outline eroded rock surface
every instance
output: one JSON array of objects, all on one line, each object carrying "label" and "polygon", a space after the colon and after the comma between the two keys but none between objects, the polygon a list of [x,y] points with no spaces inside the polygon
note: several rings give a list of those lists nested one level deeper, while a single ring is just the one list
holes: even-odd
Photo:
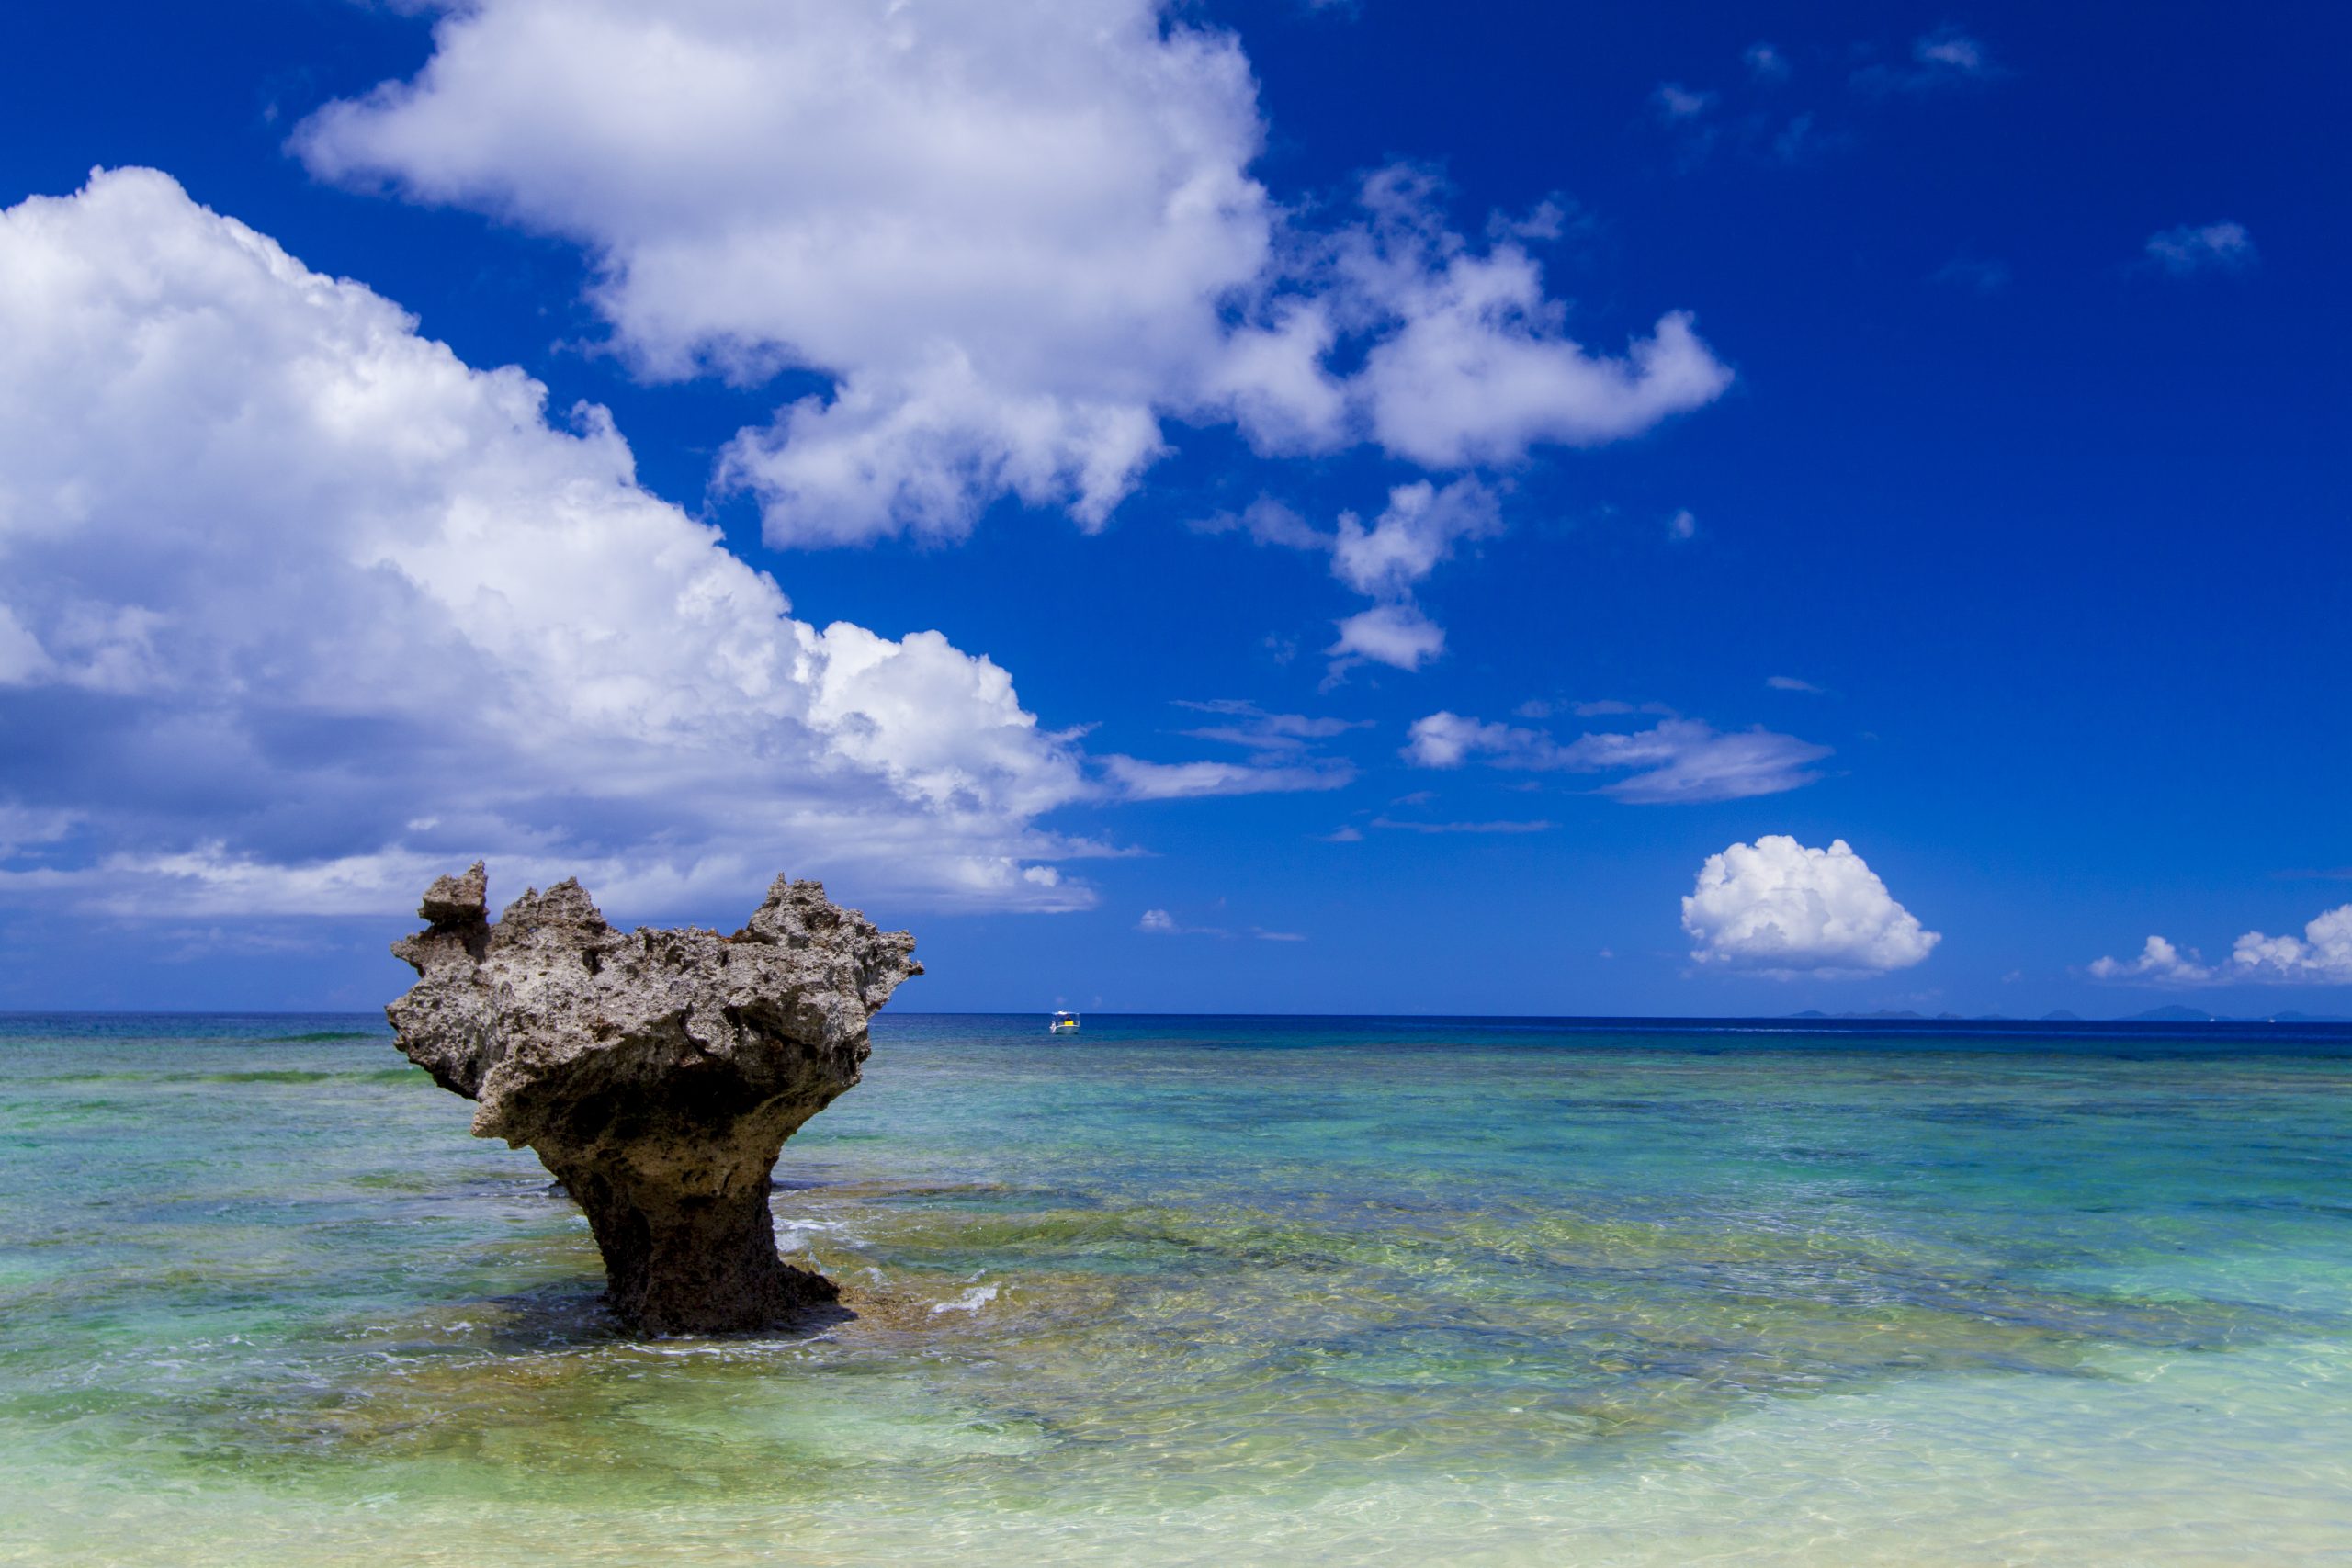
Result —
[{"label": "eroded rock surface", "polygon": [[870,1019],[903,980],[922,973],[909,932],[882,932],[857,912],[831,904],[819,883],[779,878],[744,928],[729,937],[707,929],[614,931],[575,879],[522,896],[492,924],[486,919],[484,865],[435,881],[418,911],[429,927],[392,946],[420,980],[387,1010],[400,1049],[446,1088],[478,1102],[472,1133],[531,1147],[586,1212],[607,1269],[610,1304],[627,1324],[650,1333],[730,1333],[783,1325],[838,1298],[830,1280],[783,1263],[775,1247],[769,1201],[770,1175],[785,1139],[861,1077]]}]

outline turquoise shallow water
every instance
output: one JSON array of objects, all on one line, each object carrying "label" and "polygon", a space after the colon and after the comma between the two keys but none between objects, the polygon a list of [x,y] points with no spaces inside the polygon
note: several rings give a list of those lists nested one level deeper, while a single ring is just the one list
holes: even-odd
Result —
[{"label": "turquoise shallow water", "polygon": [[1585,1027],[1449,1021],[1092,1019],[1078,1040],[1048,1041],[1040,1020],[883,1016],[867,1079],[787,1145],[775,1203],[786,1247],[842,1280],[859,1316],[822,1334],[754,1341],[631,1341],[603,1322],[594,1247],[532,1156],[467,1137],[468,1108],[404,1065],[368,1018],[0,1018],[0,1562],[51,1563],[1682,1562],[2231,1563],[2352,1556],[2352,1031],[2027,1033]]}]

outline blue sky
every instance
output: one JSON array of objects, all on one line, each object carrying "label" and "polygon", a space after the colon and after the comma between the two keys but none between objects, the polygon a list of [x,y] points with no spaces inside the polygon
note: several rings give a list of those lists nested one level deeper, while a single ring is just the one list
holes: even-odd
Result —
[{"label": "blue sky", "polygon": [[386,954],[428,869],[489,857],[496,898],[576,868],[616,919],[737,923],[775,870],[807,873],[922,941],[917,1008],[1725,1014],[1799,1010],[2352,1011],[2352,856],[2346,326],[2347,144],[2334,78],[2352,28],[2335,7],[1231,6],[1044,0],[1020,10],[492,1],[464,11],[291,0],[215,10],[99,4],[12,20],[0,144],[0,1006],[373,1006],[406,979]]}]

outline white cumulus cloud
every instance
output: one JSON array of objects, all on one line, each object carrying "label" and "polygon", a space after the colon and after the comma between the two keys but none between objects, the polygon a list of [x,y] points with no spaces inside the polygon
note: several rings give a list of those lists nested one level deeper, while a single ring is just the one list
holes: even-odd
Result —
[{"label": "white cumulus cloud", "polygon": [[1339,638],[1326,650],[1333,659],[1335,671],[1352,661],[1372,661],[1411,671],[1443,652],[1445,632],[1414,605],[1383,604],[1338,622]]},{"label": "white cumulus cloud", "polygon": [[2193,949],[2185,953],[2163,935],[2149,935],[2139,957],[2126,962],[2105,956],[2088,965],[2089,973],[2098,978],[2198,986],[2239,983],[2302,984],[2352,984],[2352,903],[2319,914],[2306,924],[2301,938],[2249,931],[2236,939],[2228,961],[2208,965]]},{"label": "white cumulus cloud", "polygon": [[1477,719],[1442,710],[1414,722],[1402,754],[1417,765],[1433,768],[1459,767],[1476,753],[1484,752],[1500,757],[1549,756],[1550,738],[1541,732]]},{"label": "white cumulus cloud", "polygon": [[403,909],[430,874],[487,853],[506,886],[579,870],[616,908],[647,912],[757,887],[780,869],[836,874],[847,893],[984,907],[1069,908],[1092,901],[1083,884],[1028,864],[1091,852],[1034,826],[1038,815],[1091,793],[1077,750],[1023,707],[1007,671],[928,630],[899,637],[795,619],[778,584],[727,550],[719,535],[637,485],[629,449],[600,408],[549,419],[543,387],[516,369],[472,369],[368,288],[314,274],[262,234],[198,206],[159,172],[97,173],[77,196],[28,200],[0,214],[0,818],[36,826],[0,872],[0,888],[140,908],[341,913]]},{"label": "white cumulus cloud", "polygon": [[1736,843],[1705,860],[1692,894],[1682,899],[1682,926],[1694,942],[1692,958],[1702,964],[1770,973],[1880,973],[1910,966],[1923,961],[1940,939],[1894,899],[1882,880],[1842,839],[1825,849],[1806,847],[1786,835],[1763,835],[1752,844]]},{"label": "white cumulus cloud", "polygon": [[622,350],[649,376],[717,373],[752,383],[793,367],[829,381],[734,439],[721,475],[760,496],[774,543],[847,543],[904,532],[953,539],[1006,494],[1098,527],[1167,446],[1166,421],[1234,424],[1264,455],[1327,452],[1363,440],[1429,468],[1519,461],[1536,445],[1589,445],[1634,435],[1721,394],[1731,376],[1677,311],[1617,355],[1585,349],[1517,236],[1475,247],[1437,218],[1434,184],[1411,169],[1381,170],[1363,184],[1358,213],[1319,224],[1278,201],[1250,171],[1268,132],[1238,39],[1153,0],[1034,0],[1015,6],[855,0],[440,0],[433,56],[414,77],[328,107],[298,130],[295,148],[319,176],[472,209],[582,244],[596,266],[592,299]]},{"label": "white cumulus cloud", "polygon": [[1341,514],[1333,547],[1333,575],[1356,592],[1371,597],[1396,601],[1406,599],[1461,542],[1495,536],[1503,530],[1499,508],[1492,492],[1476,481],[1464,479],[1441,489],[1425,480],[1392,489],[1386,508],[1368,529],[1353,513]]},{"label": "white cumulus cloud", "polygon": [[2126,962],[2105,956],[2088,964],[2088,973],[2100,979],[2140,979],[2156,982],[2201,985],[2214,983],[2217,975],[2193,952],[2185,953],[2165,937],[2150,934],[2139,957]]},{"label": "white cumulus cloud", "polygon": [[2339,984],[2352,983],[2352,903],[2321,914],[2307,923],[2302,939],[2250,932],[2240,937],[2233,946],[2231,966],[2237,978],[2265,981]]}]

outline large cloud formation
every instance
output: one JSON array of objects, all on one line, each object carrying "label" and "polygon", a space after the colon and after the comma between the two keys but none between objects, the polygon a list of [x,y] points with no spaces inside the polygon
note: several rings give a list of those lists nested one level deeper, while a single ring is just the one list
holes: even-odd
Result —
[{"label": "large cloud formation", "polygon": [[1035,828],[1038,815],[1089,793],[1082,758],[1023,708],[1007,671],[928,631],[899,637],[792,619],[785,594],[703,526],[635,483],[630,450],[596,407],[549,423],[543,387],[516,369],[473,370],[368,288],[311,273],[265,236],[198,206],[158,172],[99,173],[74,197],[31,199],[0,215],[0,889],[132,909],[346,912],[398,909],[430,871],[488,851],[511,878],[581,870],[619,908],[645,913],[760,885],[779,867],[854,874],[861,897],[897,895],[944,906],[1069,908],[1091,897],[1047,862],[1090,850]]},{"label": "large cloud formation", "polygon": [[1705,860],[1691,895],[1682,900],[1682,927],[1694,940],[1692,957],[1702,964],[1783,975],[1797,973],[1881,973],[1921,963],[1940,939],[1894,899],[1883,882],[1842,839],[1825,849],[1806,847],[1786,835],[1763,835],[1752,844],[1736,843]]},{"label": "large cloud formation", "polygon": [[[854,0],[443,0],[431,60],[414,78],[326,107],[299,129],[295,149],[319,176],[469,208],[586,246],[598,272],[592,299],[638,367],[656,377],[715,372],[750,382],[795,367],[830,380],[736,437],[721,477],[759,495],[772,543],[853,543],[902,532],[954,539],[1007,493],[1098,527],[1165,448],[1164,420],[1232,424],[1263,455],[1328,452],[1362,440],[1430,469],[1518,461],[1535,445],[1611,442],[1716,398],[1731,379],[1682,313],[1668,313],[1618,357],[1585,351],[1518,238],[1475,248],[1439,220],[1431,181],[1408,167],[1376,172],[1346,220],[1318,224],[1280,205],[1249,172],[1266,134],[1248,60],[1231,33],[1170,19],[1161,0],[1033,0],[1018,6]],[[1432,644],[1391,605],[1341,640],[1356,656],[1417,664]]]},{"label": "large cloud formation", "polygon": [[2090,975],[2101,979],[2135,980],[2171,985],[2208,986],[2242,982],[2281,984],[2352,984],[2352,903],[2320,914],[2306,924],[2302,938],[2250,931],[2237,938],[2228,961],[2207,965],[2194,949],[2185,953],[2163,935],[2149,935],[2138,958],[2125,962],[2104,956],[2088,965]]}]

